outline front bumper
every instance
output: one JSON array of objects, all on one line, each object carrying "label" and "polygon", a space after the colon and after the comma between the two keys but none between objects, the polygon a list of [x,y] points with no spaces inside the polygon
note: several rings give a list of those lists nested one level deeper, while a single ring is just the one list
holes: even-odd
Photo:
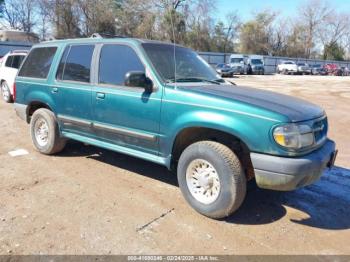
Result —
[{"label": "front bumper", "polygon": [[255,153],[251,153],[251,158],[255,173],[256,183],[261,188],[282,191],[290,191],[311,184],[320,178],[325,168],[333,166],[336,156],[335,143],[328,139],[327,142],[319,149],[305,156],[297,158],[288,158]]}]

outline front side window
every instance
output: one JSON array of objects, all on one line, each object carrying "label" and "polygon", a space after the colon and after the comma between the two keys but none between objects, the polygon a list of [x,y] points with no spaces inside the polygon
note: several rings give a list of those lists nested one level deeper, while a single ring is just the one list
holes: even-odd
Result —
[{"label": "front side window", "polygon": [[57,47],[39,47],[41,48],[36,48],[32,49],[24,63],[18,75],[22,77],[27,77],[40,78],[44,79],[47,78],[52,62],[53,59],[57,49]]},{"label": "front side window", "polygon": [[71,46],[67,47],[62,57],[57,73],[57,79],[62,80],[75,81],[79,82],[83,82],[90,83],[90,78],[91,62],[94,49],[94,45],[77,45],[75,46]]},{"label": "front side window", "polygon": [[128,72],[133,71],[145,72],[145,68],[135,51],[130,47],[125,45],[107,44],[102,47],[100,56],[99,71],[99,83],[104,84],[119,85],[123,85],[125,81],[125,76]]}]

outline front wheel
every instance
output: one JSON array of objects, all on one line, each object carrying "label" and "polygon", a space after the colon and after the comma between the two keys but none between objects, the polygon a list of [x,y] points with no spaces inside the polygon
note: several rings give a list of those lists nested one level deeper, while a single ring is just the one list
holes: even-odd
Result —
[{"label": "front wheel", "polygon": [[41,108],[34,112],[31,121],[30,125],[31,135],[32,140],[35,147],[40,153],[48,155],[54,154],[62,151],[66,143],[66,139],[60,137],[59,128],[54,113],[47,109]]},{"label": "front wheel", "polygon": [[198,212],[206,216],[217,219],[227,217],[240,207],[246,195],[246,178],[240,162],[238,158],[231,149],[224,145],[216,142],[208,141],[201,141],[193,144],[186,148],[180,157],[178,166],[177,175],[180,188],[187,202]]}]

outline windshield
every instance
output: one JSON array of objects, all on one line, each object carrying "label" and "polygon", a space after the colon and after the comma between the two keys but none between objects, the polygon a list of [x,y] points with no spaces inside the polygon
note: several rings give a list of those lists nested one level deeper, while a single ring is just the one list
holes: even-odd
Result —
[{"label": "windshield", "polygon": [[[174,50],[174,46],[169,44],[165,44],[143,43],[142,45],[147,55],[151,61],[156,70],[162,78],[163,80],[168,82],[173,81],[180,79],[188,79],[193,81],[197,81],[201,79],[206,80],[217,80],[218,78],[217,74],[213,68],[206,62],[196,53],[190,49],[182,47],[177,46],[175,47],[176,61],[176,69],[175,71]],[[176,76],[174,75],[176,70]]]},{"label": "windshield", "polygon": [[306,64],[304,63],[298,63],[299,66],[306,66]]},{"label": "windshield", "polygon": [[240,63],[244,61],[243,58],[231,58],[230,62],[233,63]]},{"label": "windshield", "polygon": [[261,59],[251,59],[251,64],[258,65],[262,65],[263,63]]}]

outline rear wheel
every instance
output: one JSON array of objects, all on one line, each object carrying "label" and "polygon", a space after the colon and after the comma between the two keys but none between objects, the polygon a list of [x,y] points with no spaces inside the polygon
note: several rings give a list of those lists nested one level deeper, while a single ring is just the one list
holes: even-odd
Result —
[{"label": "rear wheel", "polygon": [[193,144],[186,148],[182,154],[179,160],[177,175],[180,188],[186,200],[195,210],[204,215],[213,218],[222,218],[230,215],[240,207],[245,197],[246,191],[246,178],[240,162],[237,156],[226,146],[217,142],[207,141],[201,141]]},{"label": "rear wheel", "polygon": [[3,100],[7,103],[11,103],[13,100],[9,87],[6,81],[3,81],[1,84],[1,92]]},{"label": "rear wheel", "polygon": [[32,141],[35,147],[40,153],[48,155],[54,154],[62,151],[66,143],[66,139],[60,137],[59,128],[56,119],[55,115],[50,110],[42,108],[35,111],[32,117],[30,125],[31,135]]}]

